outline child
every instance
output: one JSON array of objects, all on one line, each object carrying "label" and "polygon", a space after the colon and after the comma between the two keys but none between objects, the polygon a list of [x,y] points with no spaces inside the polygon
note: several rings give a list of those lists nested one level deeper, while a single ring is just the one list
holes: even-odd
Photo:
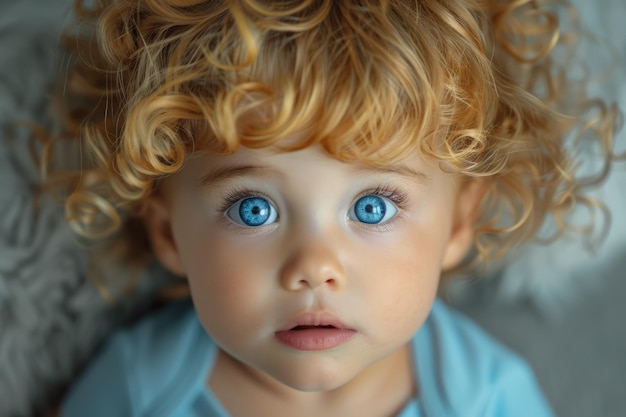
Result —
[{"label": "child", "polygon": [[[114,237],[126,255],[152,253],[165,268],[188,281],[192,302],[179,301],[113,337],[71,389],[61,409],[61,416],[551,416],[528,365],[436,299],[440,277],[498,256],[533,237],[547,216],[554,216],[564,233],[567,213],[579,202],[581,185],[574,177],[575,164],[563,145],[578,120],[557,113],[573,97],[550,54],[558,38],[557,20],[536,1],[302,1],[100,0],[94,8],[76,8],[86,20],[97,19],[97,47],[81,44],[68,98],[68,132],[80,127],[91,165],[83,168],[67,204],[69,222],[83,237]],[[615,114],[609,109],[600,115],[596,138],[609,159]]]}]

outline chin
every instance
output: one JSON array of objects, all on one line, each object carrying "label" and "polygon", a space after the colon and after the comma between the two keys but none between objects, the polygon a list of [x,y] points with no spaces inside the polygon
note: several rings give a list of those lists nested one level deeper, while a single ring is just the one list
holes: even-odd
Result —
[{"label": "chin", "polygon": [[337,363],[327,364],[321,364],[317,361],[310,361],[315,362],[304,366],[295,366],[289,367],[286,372],[271,373],[270,376],[281,384],[298,391],[305,392],[325,392],[332,391],[342,386],[351,380],[355,375],[342,369]]}]

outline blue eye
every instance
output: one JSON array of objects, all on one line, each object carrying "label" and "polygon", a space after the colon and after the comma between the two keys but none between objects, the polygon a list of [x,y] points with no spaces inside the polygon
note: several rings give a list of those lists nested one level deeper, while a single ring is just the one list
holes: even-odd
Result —
[{"label": "blue eye", "polygon": [[352,210],[353,218],[351,219],[367,224],[378,224],[389,220],[397,213],[397,209],[395,205],[386,198],[375,195],[366,195],[357,200]]},{"label": "blue eye", "polygon": [[239,200],[228,209],[225,214],[231,220],[236,223],[244,226],[255,227],[275,223],[278,218],[278,214],[276,210],[267,199],[260,197],[250,197]]}]

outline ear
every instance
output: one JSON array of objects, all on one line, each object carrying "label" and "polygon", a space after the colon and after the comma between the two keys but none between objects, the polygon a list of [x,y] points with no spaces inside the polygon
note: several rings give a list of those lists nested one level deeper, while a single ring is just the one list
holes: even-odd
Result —
[{"label": "ear", "polygon": [[456,199],[452,230],[444,256],[442,267],[444,272],[458,267],[468,253],[472,246],[474,241],[475,224],[479,213],[479,209],[484,198],[490,187],[491,182],[485,179],[478,178],[466,179],[461,185]]},{"label": "ear", "polygon": [[144,205],[143,219],[152,249],[156,257],[165,268],[175,275],[182,277],[186,275],[172,231],[170,209],[161,196],[157,194],[153,194],[145,200]]}]

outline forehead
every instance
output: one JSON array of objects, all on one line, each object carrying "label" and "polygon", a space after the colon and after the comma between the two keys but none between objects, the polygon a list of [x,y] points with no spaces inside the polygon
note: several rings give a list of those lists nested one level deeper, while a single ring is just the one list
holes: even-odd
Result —
[{"label": "forehead", "polygon": [[311,180],[332,181],[335,176],[340,176],[357,179],[361,177],[392,176],[399,178],[426,184],[438,177],[446,175],[437,164],[430,163],[418,155],[407,156],[392,163],[374,165],[359,160],[351,161],[342,161],[327,153],[322,146],[313,146],[294,151],[286,152],[272,148],[252,149],[241,147],[234,153],[230,155],[215,155],[204,153],[198,153],[191,158],[185,166],[192,176],[187,178],[201,185],[210,185],[226,179],[246,177],[260,179],[297,180],[301,179]]}]

